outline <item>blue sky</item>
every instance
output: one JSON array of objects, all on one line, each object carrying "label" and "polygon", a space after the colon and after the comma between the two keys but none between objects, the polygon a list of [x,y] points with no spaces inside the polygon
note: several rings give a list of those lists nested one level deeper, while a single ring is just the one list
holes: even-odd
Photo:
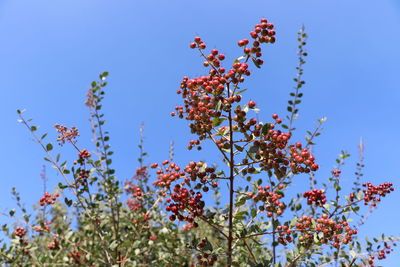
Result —
[{"label": "blue sky", "polygon": [[[87,109],[83,104],[89,84],[102,70],[110,71],[107,97],[104,105],[113,148],[115,152],[114,165],[121,180],[131,177],[136,167],[138,130],[141,123],[145,122],[145,146],[150,155],[148,162],[160,161],[168,157],[169,140],[175,140],[176,159],[182,163],[192,159],[217,159],[214,152],[189,152],[184,148],[191,137],[184,121],[172,118],[168,115],[180,101],[175,92],[183,75],[195,76],[203,74],[200,57],[187,46],[195,35],[200,35],[211,48],[218,48],[232,61],[241,52],[236,46],[237,40],[244,38],[261,17],[266,17],[276,25],[277,43],[264,49],[265,66],[260,70],[256,70],[246,84],[248,98],[256,99],[261,109],[260,117],[269,120],[271,113],[285,114],[286,101],[292,86],[296,63],[296,33],[303,23],[309,35],[307,48],[309,55],[305,69],[304,100],[300,108],[297,137],[304,140],[305,130],[313,128],[320,117],[327,116],[328,120],[315,148],[317,159],[321,166],[317,179],[327,178],[338,153],[344,148],[352,155],[345,169],[344,179],[348,181],[352,179],[357,157],[357,145],[361,136],[365,141],[365,178],[376,183],[392,180],[397,186],[400,148],[398,141],[399,126],[400,20],[400,4],[394,0],[347,0],[226,1],[184,1],[84,0],[56,1],[42,0],[30,1],[0,0],[0,75],[1,79],[0,90],[0,147],[4,150],[0,155],[0,210],[13,206],[10,191],[13,186],[17,187],[28,206],[40,198],[42,185],[39,175],[43,163],[41,150],[31,139],[26,130],[17,121],[16,109],[25,108],[41,131],[49,131],[51,139],[56,137],[53,126],[56,122],[80,128],[82,146],[89,146],[90,134]],[[390,234],[400,234],[398,230],[400,191],[395,191],[370,218],[363,230],[371,235],[384,231]],[[385,266],[397,266],[400,261],[399,250],[387,260],[381,263]],[[60,179],[52,169],[48,167],[49,186],[54,186]],[[71,149],[65,147],[66,157],[71,156]]]}]

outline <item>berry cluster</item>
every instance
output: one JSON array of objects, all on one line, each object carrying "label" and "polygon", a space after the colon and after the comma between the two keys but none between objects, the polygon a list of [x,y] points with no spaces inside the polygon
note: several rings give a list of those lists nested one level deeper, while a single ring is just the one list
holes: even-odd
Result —
[{"label": "berry cluster", "polygon": [[328,218],[328,214],[324,214],[319,218],[317,220],[317,224],[315,230],[324,234],[322,242],[327,243],[331,241],[335,242],[332,244],[334,247],[339,247],[340,243],[346,244],[352,240],[352,235],[357,234],[357,230],[349,228],[347,221],[339,220],[341,221],[336,222],[332,219]]},{"label": "berry cluster", "polygon": [[[253,43],[253,47],[251,48],[245,48],[244,51],[245,54],[251,54],[255,56],[256,57],[261,57],[261,50],[259,47],[261,43],[275,43],[276,40],[275,35],[275,31],[273,30],[274,26],[272,23],[268,23],[267,19],[263,18],[262,20],[261,18],[260,24],[255,25],[255,27],[254,31],[251,31],[250,34],[253,39],[255,39]],[[249,42],[245,39],[238,42],[238,46],[242,47],[246,46]]]},{"label": "berry cluster", "polygon": [[[126,193],[130,194],[130,198],[127,201],[128,206],[130,210],[135,212],[142,208],[144,199],[143,197],[145,194],[143,190],[142,186],[133,184],[132,182],[127,181],[125,184],[125,189]],[[143,180],[147,180],[149,176],[147,166],[140,166],[142,167],[136,169],[135,175],[131,179],[138,180],[143,183]]]},{"label": "berry cluster", "polygon": [[296,145],[291,147],[290,150],[290,162],[291,160],[290,166],[292,170],[292,172],[296,174],[299,173],[309,173],[310,171],[314,171],[318,170],[319,166],[319,165],[315,163],[315,159],[308,150],[307,148],[302,148],[302,144],[298,142],[297,141]]},{"label": "berry cluster", "polygon": [[130,194],[131,194],[131,198],[127,200],[128,207],[129,207],[131,211],[136,211],[143,207],[143,202],[142,204],[143,198],[143,193],[142,188],[133,184],[129,182],[126,182],[125,191]]},{"label": "berry cluster", "polygon": [[390,245],[389,246],[387,242],[384,242],[384,248],[383,248],[378,251],[378,260],[380,260],[385,259],[387,254],[390,254],[393,250]]},{"label": "berry cluster", "polygon": [[[262,169],[267,171],[272,169],[275,173],[278,178],[282,177],[286,174],[289,163],[282,149],[286,147],[287,143],[290,138],[290,133],[284,133],[278,130],[269,129],[265,137],[265,141],[255,141],[254,144],[255,146],[259,146],[259,150],[256,154],[255,158],[264,160],[259,164]],[[271,124],[270,127],[273,128],[275,124]]]},{"label": "berry cluster", "polygon": [[[170,185],[175,181],[184,176],[185,174],[178,165],[172,162],[171,163],[167,160],[161,164],[167,168],[163,169],[159,168],[156,172],[158,180],[154,182],[155,186],[159,187],[170,188]],[[152,168],[156,168],[159,164],[154,164],[153,163]]]},{"label": "berry cluster", "polygon": [[[238,124],[240,130],[247,138],[247,142],[253,141],[253,146],[250,151],[255,152],[255,162],[258,162],[261,169],[266,171],[273,170],[278,179],[284,177],[287,173],[287,169],[290,167],[294,173],[308,172],[317,170],[320,167],[314,163],[314,158],[306,148],[302,149],[302,144],[297,142],[295,146],[290,146],[290,156],[288,157],[285,150],[291,137],[291,133],[285,133],[279,130],[275,130],[275,125],[282,123],[282,119],[277,114],[273,114],[272,117],[275,121],[275,123],[269,123],[265,125],[257,124],[257,119],[251,119],[246,123],[240,122],[245,120],[246,113],[240,109],[235,111],[240,121]],[[244,170],[243,175],[254,172],[255,168],[251,166],[249,168]],[[243,159],[242,164],[245,165],[251,165],[247,159]],[[251,101],[247,104],[250,106],[255,107],[255,101]],[[262,138],[254,140],[252,139],[262,136]],[[250,134],[245,133],[250,130]],[[254,125],[254,129],[250,128]]]},{"label": "berry cluster", "polygon": [[[258,58],[262,56],[260,43],[271,43],[275,42],[275,31],[272,30],[273,25],[268,23],[266,19],[262,19],[260,23],[255,26],[255,30],[249,34],[255,39],[252,48],[247,47],[249,40],[245,39],[239,41],[238,45],[244,48],[244,52],[245,56],[234,62],[232,66],[228,71],[221,66],[221,62],[225,59],[225,55],[214,49],[207,55],[202,51],[207,47],[200,37],[195,37],[193,42],[190,45],[191,48],[198,48],[205,61],[203,65],[210,68],[208,76],[203,76],[191,79],[185,76],[177,93],[182,95],[184,102],[184,106],[179,106],[175,107],[176,112],[171,113],[172,116],[178,115],[181,118],[185,118],[190,121],[191,132],[198,135],[199,139],[189,145],[190,149],[199,142],[207,137],[213,127],[213,121],[220,118],[223,111],[229,111],[233,102],[240,102],[241,96],[225,89],[232,84],[232,88],[237,88],[238,84],[244,82],[244,76],[249,76],[251,73],[249,69],[248,61],[251,57],[256,66],[262,65],[263,61]],[[240,61],[244,59],[244,63]]]},{"label": "berry cluster", "polygon": [[[201,252],[203,253],[197,255],[196,257],[198,261],[197,264],[199,266],[213,266],[216,262],[218,258],[217,255],[204,252]],[[209,241],[205,238],[203,238],[197,245],[198,250],[202,251],[210,249],[207,246],[207,245]]]},{"label": "berry cluster", "polygon": [[260,46],[261,43],[274,43],[276,40],[275,35],[275,31],[271,29],[273,29],[274,25],[270,23],[268,23],[266,19],[262,19],[260,24],[255,25],[255,30],[249,33],[254,40],[251,48],[246,46],[250,43],[248,39],[239,40],[238,45],[240,47],[244,47],[244,54],[252,57],[254,63],[258,66],[262,65],[264,62],[260,57],[262,56],[262,52]]},{"label": "berry cluster", "polygon": [[370,202],[372,206],[376,206],[376,202],[380,202],[380,197],[384,197],[391,192],[395,190],[392,183],[384,183],[378,186],[375,186],[368,182],[369,183],[365,183],[361,186],[365,187],[365,189],[363,189],[364,195],[364,205],[368,205]]},{"label": "berry cluster", "polygon": [[304,246],[308,246],[314,242],[313,239],[314,237],[313,232],[322,233],[323,237],[319,237],[319,241],[324,244],[331,243],[332,246],[338,248],[341,243],[348,244],[352,239],[353,235],[357,234],[357,230],[352,229],[348,226],[348,222],[341,220],[337,222],[330,218],[327,214],[323,214],[321,217],[316,220],[316,225],[313,229],[313,218],[306,216],[299,218],[296,224],[296,228],[301,231],[301,235],[299,236],[299,240]]},{"label": "berry cluster", "polygon": [[[261,129],[262,125],[261,124],[257,124],[257,120],[254,118],[252,118],[246,121],[246,119],[247,111],[244,110],[239,107],[238,105],[234,111],[235,114],[233,118],[233,121],[237,122],[237,125],[234,125],[234,130],[238,130],[243,133],[244,133],[248,141],[251,141],[253,138],[249,132],[250,132],[255,135],[253,136],[255,137],[259,137],[261,133]],[[248,103],[248,107],[253,107],[255,106],[255,102],[253,101],[249,101]],[[236,95],[236,97],[241,97],[240,95]]]},{"label": "berry cluster", "polygon": [[22,238],[27,234],[27,230],[22,227],[17,227],[14,232],[15,235],[21,238]]},{"label": "berry cluster", "polygon": [[[181,221],[185,221],[189,223],[193,223],[194,228],[198,226],[194,221],[195,218],[202,215],[204,211],[203,209],[206,203],[202,200],[202,194],[191,189],[190,190],[178,184],[176,184],[171,195],[171,197],[166,200],[168,204],[166,211],[174,213],[170,216],[170,220],[173,221],[177,219]],[[184,213],[185,209],[188,213],[185,217]]]},{"label": "berry cluster", "polygon": [[79,265],[83,264],[83,261],[81,252],[77,250],[75,250],[68,253],[68,257],[70,257],[71,258],[73,263]]},{"label": "berry cluster", "polygon": [[283,194],[272,191],[267,191],[270,190],[270,186],[265,186],[264,188],[260,186],[258,188],[258,192],[254,197],[253,195],[253,200],[256,202],[260,201],[264,202],[264,205],[259,207],[260,210],[265,210],[267,211],[267,215],[268,217],[272,217],[274,213],[278,215],[282,215],[286,207],[286,205],[282,202],[280,200],[283,196]]},{"label": "berry cluster", "polygon": [[141,167],[136,169],[135,175],[132,178],[136,180],[140,180],[144,178],[148,177],[148,170],[147,166],[143,166]]},{"label": "berry cluster", "polygon": [[39,202],[40,206],[45,206],[46,204],[49,205],[54,204],[56,199],[57,199],[58,196],[59,198],[59,193],[54,193],[56,194],[52,195],[47,192],[45,192],[43,197],[41,197]]},{"label": "berry cluster", "polygon": [[200,141],[198,140],[190,140],[188,147],[187,145],[188,150],[192,150],[191,149],[196,146],[199,151],[200,149],[201,151],[202,147],[198,145],[200,145]]},{"label": "berry cluster", "polygon": [[59,239],[58,240],[58,235],[55,235],[53,238],[53,239],[47,246],[48,249],[51,250],[56,250],[60,248],[61,243]]},{"label": "berry cluster", "polygon": [[86,159],[90,157],[91,156],[90,151],[89,153],[86,149],[82,149],[79,153],[78,155],[80,159]]},{"label": "berry cluster", "polygon": [[[191,182],[200,181],[196,184],[195,189],[198,189],[202,188],[206,193],[209,189],[208,184],[214,188],[218,186],[218,183],[214,180],[218,177],[215,173],[215,168],[211,167],[206,167],[205,162],[190,162],[184,169],[184,171],[181,171],[181,168],[177,165],[166,160],[161,164],[167,168],[163,169],[161,168],[156,171],[158,180],[153,183],[159,187],[170,188],[171,183],[181,178],[184,178],[184,182],[181,183],[181,185],[187,184],[189,186]],[[152,164],[151,167],[153,168],[157,168],[159,164]]]},{"label": "berry cluster", "polygon": [[79,157],[77,161],[77,163],[81,164],[82,166],[85,162],[85,159],[87,159],[91,157],[91,153],[86,150],[87,149],[83,149],[79,151],[78,156]]},{"label": "berry cluster", "polygon": [[195,37],[194,40],[194,42],[190,43],[190,48],[195,49],[193,48],[204,49],[206,48],[206,44],[204,43],[200,37]]},{"label": "berry cluster", "polygon": [[[177,220],[189,222],[187,229],[191,228],[195,228],[199,225],[193,220],[197,217],[202,215],[205,204],[202,198],[202,194],[191,189],[185,187],[185,185],[191,186],[191,182],[198,182],[193,188],[198,190],[201,189],[206,193],[209,189],[209,185],[216,188],[219,184],[214,180],[218,177],[215,173],[215,168],[207,167],[204,162],[190,162],[182,172],[180,167],[174,163],[167,160],[162,163],[163,167],[157,170],[157,176],[158,180],[154,182],[155,186],[164,188],[160,195],[166,196],[168,192],[171,197],[166,200],[168,204],[166,211],[174,213],[169,217],[172,221]],[[180,184],[176,184],[171,191],[171,184],[181,178],[183,179]],[[152,164],[151,168],[157,168],[159,164]]]},{"label": "berry cluster", "polygon": [[196,162],[191,161],[184,169],[184,170],[187,174],[186,179],[185,177],[184,182],[190,186],[190,182],[200,181],[195,185],[194,189],[201,189],[201,187],[204,192],[208,192],[209,188],[207,184],[214,188],[218,187],[218,183],[214,180],[218,177],[217,176],[215,172],[215,168],[211,167],[205,167],[205,163],[200,161],[196,163]]},{"label": "berry cluster", "polygon": [[270,142],[270,147],[277,149],[284,149],[286,146],[291,136],[290,133],[284,133],[279,130],[273,130],[273,128],[274,124],[271,124],[271,130],[270,128],[264,138],[268,141]]},{"label": "berry cluster", "polygon": [[[386,255],[391,253],[393,250],[390,245],[386,242],[384,242],[384,248],[378,250],[377,253],[377,259],[380,260],[386,259]],[[368,260],[368,264],[369,263],[371,267],[374,267],[374,263],[375,257],[374,255],[371,255]]]},{"label": "berry cluster", "polygon": [[336,170],[332,170],[332,172],[331,172],[334,177],[338,178],[340,176],[341,172],[341,170],[339,169],[334,169]]},{"label": "berry cluster", "polygon": [[90,171],[88,170],[83,169],[79,169],[78,176],[78,178],[76,182],[75,183],[77,187],[78,187],[83,184],[86,184],[87,183],[87,179],[89,178]]},{"label": "berry cluster", "polygon": [[196,257],[198,261],[198,266],[213,266],[217,260],[217,255],[213,254],[212,255],[208,253],[204,253],[197,255],[197,257]]},{"label": "berry cluster", "polygon": [[287,225],[281,225],[277,226],[278,235],[279,235],[278,239],[278,243],[279,243],[285,246],[289,243],[293,242],[292,231]]},{"label": "berry cluster", "polygon": [[[268,171],[272,169],[279,178],[285,175],[289,164],[289,160],[287,159],[283,150],[286,147],[291,136],[289,133],[284,133],[279,130],[274,130],[275,124],[270,123],[263,126],[260,124],[255,125],[257,123],[255,119],[250,119],[246,125],[242,126],[239,122],[239,127],[241,127],[241,131],[244,132],[249,129],[248,125],[254,125],[254,130],[252,131],[252,135],[247,135],[249,142],[253,137],[260,137],[263,131],[263,137],[257,140],[254,140],[252,150],[255,154],[254,156],[257,162],[260,162],[259,166],[264,170]],[[252,173],[254,172],[254,168],[250,167],[246,172]],[[249,160],[244,159],[242,163],[247,164]],[[272,117],[277,118],[275,113]]]},{"label": "berry cluster", "polygon": [[307,204],[310,205],[314,204],[320,207],[321,207],[325,204],[327,200],[323,190],[318,189],[314,189],[311,191],[306,191],[303,195],[303,197],[307,198]]},{"label": "berry cluster", "polygon": [[128,181],[125,184],[125,191],[129,194],[131,194],[131,198],[132,197],[141,201],[143,198],[143,189],[141,187],[134,184]]},{"label": "berry cluster", "polygon": [[72,127],[69,129],[65,126],[57,124],[55,126],[57,132],[60,134],[57,139],[60,143],[60,145],[64,144],[66,141],[72,143],[74,143],[77,136],[79,136],[78,130],[76,127]]},{"label": "berry cluster", "polygon": [[[185,107],[179,106],[175,107],[179,117],[183,118],[186,112],[186,119],[193,122],[189,125],[192,133],[199,135],[200,139],[204,139],[213,127],[213,119],[222,115],[219,109],[224,108],[223,103],[226,102],[221,94],[223,93],[227,82],[226,78],[219,76],[203,76],[198,78],[190,79],[188,77],[184,77],[181,83],[181,90],[178,90],[178,94],[182,94],[182,98],[184,98]],[[175,113],[170,114],[175,116]]]},{"label": "berry cluster", "polygon": [[24,247],[26,247],[29,244],[27,240],[24,239],[24,237],[27,233],[27,230],[22,227],[17,227],[14,232],[14,233],[18,238],[19,236],[19,243],[21,247],[21,252],[26,255],[30,253],[28,249]]},{"label": "berry cluster", "polygon": [[34,227],[34,231],[37,232],[41,232],[46,231],[47,233],[50,229],[49,225],[53,224],[50,222],[45,222],[43,223],[41,224],[43,225],[38,225]]}]

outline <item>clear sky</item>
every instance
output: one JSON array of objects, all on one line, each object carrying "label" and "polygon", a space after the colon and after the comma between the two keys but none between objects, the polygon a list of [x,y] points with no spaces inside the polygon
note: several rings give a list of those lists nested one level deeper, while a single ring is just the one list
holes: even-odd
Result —
[{"label": "clear sky", "polygon": [[[145,123],[146,149],[151,156],[147,162],[160,161],[168,157],[169,140],[175,140],[176,161],[184,163],[192,159],[216,159],[215,153],[187,152],[185,146],[191,137],[184,121],[172,118],[168,115],[180,101],[175,92],[183,75],[202,75],[201,58],[187,46],[195,35],[200,35],[210,47],[224,52],[229,60],[233,60],[240,52],[236,45],[237,40],[244,38],[261,17],[266,17],[276,25],[277,44],[265,48],[265,66],[254,73],[246,84],[248,97],[255,99],[261,108],[260,118],[269,119],[272,113],[285,114],[286,101],[292,86],[296,63],[296,33],[303,23],[310,37],[307,47],[309,54],[305,68],[304,100],[301,106],[297,138],[304,139],[305,129],[313,129],[317,119],[327,115],[328,120],[315,148],[317,159],[321,166],[317,179],[326,179],[337,155],[343,148],[353,155],[347,163],[343,179],[350,181],[353,177],[357,156],[357,145],[361,136],[365,141],[365,179],[378,183],[391,180],[398,186],[400,161],[397,154],[400,149],[399,140],[400,16],[400,3],[396,0],[306,0],[264,1],[208,0],[199,1],[155,0],[138,1],[132,0],[109,1],[99,0],[0,0],[0,126],[0,146],[3,151],[0,155],[0,211],[13,206],[10,192],[13,185],[19,189],[27,206],[37,201],[42,193],[39,174],[43,163],[41,149],[30,140],[29,134],[17,121],[16,108],[27,108],[26,116],[33,118],[40,131],[50,131],[50,138],[55,138],[53,124],[58,123],[79,127],[81,134],[80,145],[89,145],[90,135],[87,110],[83,104],[89,84],[102,70],[110,71],[109,86],[104,105],[113,148],[115,152],[114,166],[121,181],[131,177],[136,167],[138,132],[141,122]],[[381,233],[398,234],[400,194],[400,189],[387,198],[361,230],[372,235]],[[381,262],[383,266],[400,266],[400,251],[395,251],[388,261]],[[48,168],[49,186],[54,186],[60,179],[52,169]],[[64,147],[68,157],[71,149]]]}]

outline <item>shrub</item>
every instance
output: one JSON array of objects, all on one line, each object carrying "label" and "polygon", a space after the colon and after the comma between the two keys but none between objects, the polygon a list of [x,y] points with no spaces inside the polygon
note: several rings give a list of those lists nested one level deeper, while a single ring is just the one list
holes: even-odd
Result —
[{"label": "shrub", "polygon": [[[3,230],[9,241],[4,241],[0,253],[1,262],[17,266],[290,266],[317,266],[332,265],[351,266],[374,265],[376,260],[385,258],[395,244],[395,238],[384,236],[361,242],[358,233],[366,218],[363,214],[372,212],[382,199],[394,190],[393,183],[377,185],[362,180],[363,160],[363,142],[360,143],[360,156],[353,188],[348,190],[342,189],[341,168],[350,154],[343,151],[336,160],[337,165],[332,171],[327,181],[323,182],[314,177],[319,168],[318,161],[313,155],[314,139],[320,135],[325,118],[319,119],[315,130],[308,132],[305,143],[294,139],[295,124],[303,94],[301,90],[304,84],[302,77],[306,55],[305,48],[307,36],[303,28],[298,34],[298,63],[294,89],[290,94],[286,116],[271,114],[270,122],[261,122],[254,114],[259,112],[255,100],[244,101],[242,85],[250,76],[252,67],[260,68],[263,64],[261,47],[276,43],[274,25],[263,18],[250,33],[251,40],[243,39],[237,42],[243,53],[230,65],[225,64],[225,55],[214,49],[206,53],[206,43],[199,37],[195,37],[189,48],[197,50],[204,59],[203,65],[209,71],[206,75],[194,78],[184,77],[177,92],[184,102],[170,115],[189,121],[190,132],[197,138],[189,141],[188,149],[201,149],[204,142],[212,143],[222,158],[218,163],[191,161],[183,165],[174,161],[172,153],[169,160],[145,166],[143,137],[139,142],[140,155],[135,176],[123,184],[116,178],[112,163],[113,152],[109,144],[110,137],[106,130],[102,105],[108,72],[101,73],[98,81],[92,82],[87,99],[95,147],[94,151],[77,145],[78,128],[55,124],[59,145],[68,144],[76,150],[76,157],[71,165],[61,159],[60,154],[52,155],[53,143],[46,143],[46,134],[39,135],[35,126],[18,111],[20,119],[46,154],[45,160],[57,170],[63,179],[52,193],[46,192],[38,201],[34,214],[30,215],[20,202],[20,194],[12,190],[23,218],[18,219],[14,209],[5,215],[16,221],[14,226],[3,225]],[[301,179],[310,183],[306,192],[299,192],[292,182]],[[228,182],[227,192],[220,182]],[[216,195],[215,205],[211,200],[210,195]],[[156,178],[151,181],[150,173],[154,173]]]}]

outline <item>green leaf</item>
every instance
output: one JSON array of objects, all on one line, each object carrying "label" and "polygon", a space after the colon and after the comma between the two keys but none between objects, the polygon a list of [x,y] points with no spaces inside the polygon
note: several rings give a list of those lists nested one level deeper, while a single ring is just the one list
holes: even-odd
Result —
[{"label": "green leaf", "polygon": [[64,185],[60,182],[59,184],[58,182],[58,186],[60,189],[64,189],[68,187],[68,185]]},{"label": "green leaf", "polygon": [[241,196],[240,196],[238,200],[235,204],[236,207],[239,207],[245,204],[247,197],[243,195]]},{"label": "green leaf", "polygon": [[15,212],[15,209],[13,209],[9,211],[9,215],[12,216],[14,216]]},{"label": "green leaf", "polygon": [[267,124],[263,125],[262,130],[262,132],[265,136],[271,128],[271,124],[269,123],[265,123]]},{"label": "green leaf", "polygon": [[214,118],[213,121],[212,125],[214,126],[212,127],[217,127],[222,124],[222,122],[226,120],[225,118]]},{"label": "green leaf", "polygon": [[69,207],[72,205],[72,200],[69,199],[65,197],[64,200],[66,205]]},{"label": "green leaf", "polygon": [[234,144],[235,148],[239,151],[241,152],[245,149],[243,147],[236,144]]},{"label": "green leaf", "polygon": [[238,220],[242,221],[243,220],[246,218],[245,215],[248,215],[247,211],[241,211],[237,213],[234,215],[234,217],[237,221]]},{"label": "green leaf", "polygon": [[336,191],[340,191],[341,189],[341,188],[338,182],[335,182],[334,185],[334,187]]},{"label": "green leaf", "polygon": [[247,91],[247,89],[243,89],[237,92],[236,93],[236,94],[240,94],[246,91]]},{"label": "green leaf", "polygon": [[46,151],[51,151],[53,149],[53,145],[50,143],[49,142],[46,146]]},{"label": "green leaf", "polygon": [[251,212],[252,219],[253,218],[255,218],[257,214],[257,210],[256,209],[252,209]]},{"label": "green leaf", "polygon": [[215,110],[218,112],[221,108],[222,102],[220,99],[217,104]]},{"label": "green leaf", "polygon": [[203,250],[207,250],[212,251],[213,249],[213,247],[211,243],[207,240],[203,248]]},{"label": "green leaf", "polygon": [[109,246],[110,249],[113,250],[118,246],[118,242],[119,241],[116,240],[112,241],[112,242]]},{"label": "green leaf", "polygon": [[297,217],[293,217],[289,225],[291,227],[295,226],[295,225],[297,221]]},{"label": "green leaf", "polygon": [[239,62],[245,58],[245,56],[241,56],[239,57],[233,61],[235,62],[233,63],[238,63]]},{"label": "green leaf", "polygon": [[318,122],[323,123],[327,121],[327,117],[324,117],[319,120],[318,121]]}]

